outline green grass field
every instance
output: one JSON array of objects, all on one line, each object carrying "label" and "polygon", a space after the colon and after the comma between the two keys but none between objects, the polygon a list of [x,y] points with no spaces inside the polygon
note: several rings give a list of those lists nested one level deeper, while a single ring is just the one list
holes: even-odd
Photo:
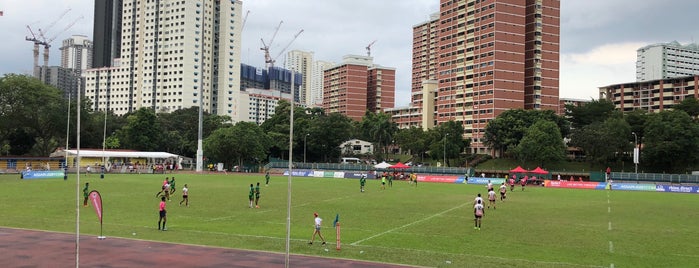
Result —
[{"label": "green grass field", "polygon": [[[699,234],[699,211],[696,207],[699,195],[686,194],[554,189],[529,186],[523,193],[518,189],[508,195],[507,202],[497,202],[497,210],[487,210],[481,231],[473,229],[472,203],[476,193],[485,193],[485,187],[480,185],[421,183],[415,188],[403,181],[394,182],[394,187],[381,191],[377,180],[368,180],[367,192],[360,194],[358,179],[294,178],[292,186],[291,253],[437,267],[696,267],[699,259],[695,241]],[[165,175],[108,175],[103,181],[97,176],[81,176],[80,190],[86,181],[103,196],[105,236],[279,252],[285,252],[287,197],[287,177],[273,176],[269,187],[263,187],[259,210],[248,208],[248,188],[250,183],[265,182],[262,174],[202,175],[176,174],[177,191],[168,205],[168,232],[157,231],[157,209],[159,201],[155,196]],[[77,188],[74,175],[67,181],[60,179],[20,180],[18,175],[1,175],[0,180],[0,212],[0,226],[75,233]],[[80,205],[80,233],[99,235],[99,222],[92,208]],[[323,234],[329,242],[326,248],[317,243],[307,245],[313,230],[313,212],[318,212],[323,219]],[[342,251],[334,250],[335,232],[332,226],[336,213],[340,214],[342,233]],[[190,207],[180,207],[181,189],[186,182],[190,189]]]}]

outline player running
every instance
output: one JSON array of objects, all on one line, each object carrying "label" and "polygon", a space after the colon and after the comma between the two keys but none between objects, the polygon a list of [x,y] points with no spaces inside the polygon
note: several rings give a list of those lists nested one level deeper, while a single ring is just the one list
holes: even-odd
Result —
[{"label": "player running", "polygon": [[494,190],[492,189],[488,191],[488,196],[489,202],[488,207],[489,209],[491,204],[492,205],[494,210],[495,208],[496,210],[496,194]]},{"label": "player running", "polygon": [[307,244],[313,244],[316,234],[317,234],[322,241],[322,245],[325,245],[326,243],[325,239],[324,238],[321,233],[321,228],[322,220],[319,216],[318,213],[314,213],[314,230],[311,241]]},{"label": "player running", "polygon": [[188,206],[188,188],[187,184],[185,184],[182,190],[182,199],[180,203],[179,202],[180,207],[184,201],[187,208]]},{"label": "player running", "polygon": [[487,191],[489,192],[494,189],[491,180],[488,180],[487,186],[485,187],[487,187]]},{"label": "player running", "polygon": [[168,194],[173,195],[176,190],[175,181],[175,177],[172,177],[169,183],[170,185],[170,193]]},{"label": "player running", "polygon": [[515,175],[513,175],[509,180],[510,187],[510,191],[514,191],[515,183]]},{"label": "player running", "polygon": [[506,199],[506,195],[507,187],[506,187],[504,182],[503,182],[499,189],[500,195],[500,200],[504,202],[504,199]]}]

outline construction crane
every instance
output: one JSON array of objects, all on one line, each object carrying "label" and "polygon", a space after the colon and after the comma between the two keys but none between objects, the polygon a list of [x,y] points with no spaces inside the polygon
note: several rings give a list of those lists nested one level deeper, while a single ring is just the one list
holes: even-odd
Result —
[{"label": "construction crane", "polygon": [[39,57],[39,46],[40,46],[42,42],[37,37],[29,25],[26,26],[31,36],[32,37],[25,37],[26,42],[27,41],[31,41],[34,43],[33,52],[33,60],[34,76],[38,76],[38,74],[36,68],[38,67]]},{"label": "construction crane", "polygon": [[262,45],[263,46],[259,49],[264,51],[265,63],[267,68],[271,67],[273,60],[270,55],[269,50],[281,26],[283,22],[284,21],[280,21],[280,22],[276,28],[270,40],[266,45],[264,41],[261,37]]},{"label": "construction crane", "polygon": [[247,20],[248,16],[250,12],[249,9],[246,13],[246,14],[243,20],[241,28],[241,33],[242,31],[243,30]]},{"label": "construction crane", "polygon": [[292,39],[280,52],[275,58],[271,60],[270,66],[273,67],[275,62],[276,62],[276,59],[280,57],[286,50],[304,30],[302,28],[298,33],[294,35]]},{"label": "construction crane", "polygon": [[378,40],[375,40],[373,41],[366,46],[367,56],[369,56],[370,58],[371,54],[371,46]]},{"label": "construction crane", "polygon": [[44,58],[44,67],[48,66],[49,56],[49,51],[51,42],[55,39],[61,34],[67,31],[68,30],[80,20],[84,18],[84,16],[80,16],[73,21],[69,24],[63,29],[47,40],[41,31],[40,29],[40,33],[41,37],[44,40],[40,43],[44,46],[44,50],[43,54]]}]

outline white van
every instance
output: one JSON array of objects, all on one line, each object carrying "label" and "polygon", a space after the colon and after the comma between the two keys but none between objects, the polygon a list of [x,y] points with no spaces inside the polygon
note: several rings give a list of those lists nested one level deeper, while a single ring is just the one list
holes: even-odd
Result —
[{"label": "white van", "polygon": [[358,158],[348,157],[344,157],[342,158],[340,163],[345,164],[357,164],[361,163],[361,160]]}]

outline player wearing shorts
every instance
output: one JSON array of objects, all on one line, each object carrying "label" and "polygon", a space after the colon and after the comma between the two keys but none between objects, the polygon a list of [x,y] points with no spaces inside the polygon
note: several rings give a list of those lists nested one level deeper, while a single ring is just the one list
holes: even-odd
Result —
[{"label": "player wearing shorts", "polygon": [[161,191],[160,191],[156,194],[156,198],[160,196],[160,194],[164,192],[167,184],[169,184],[169,177],[166,177],[164,181],[163,182],[161,189]]},{"label": "player wearing shorts", "polygon": [[489,192],[494,189],[493,186],[492,182],[489,180],[488,179],[487,187],[487,191]]},{"label": "player wearing shorts", "polygon": [[360,192],[364,192],[364,188],[366,183],[366,176],[364,175],[362,175],[360,179]]},{"label": "player wearing shorts", "polygon": [[496,210],[496,195],[493,189],[492,189],[488,192],[488,196],[489,202],[488,207],[489,209],[491,204],[492,205],[494,210],[495,208]]},{"label": "player wearing shorts", "polygon": [[384,174],[381,179],[382,180],[381,183],[381,189],[384,190],[386,185],[386,175]]},{"label": "player wearing shorts", "polygon": [[88,184],[86,181],[85,186],[83,189],[84,202],[83,203],[84,207],[87,207],[88,203],[89,189],[89,182]]},{"label": "player wearing shorts", "polygon": [[483,204],[484,203],[480,193],[478,193],[476,198],[474,200],[474,205],[479,203]]},{"label": "player wearing shorts", "polygon": [[182,199],[180,203],[179,202],[180,207],[184,201],[187,208],[188,206],[188,189],[187,184],[185,184],[182,190]]},{"label": "player wearing shorts", "polygon": [[173,195],[176,190],[175,179],[175,177],[172,177],[169,183],[170,185],[170,193],[168,194]]},{"label": "player wearing shorts", "polygon": [[269,172],[268,170],[265,175],[265,179],[266,183],[265,186],[268,186],[269,184],[270,177]]},{"label": "player wearing shorts", "polygon": [[524,191],[528,178],[528,176],[525,176],[521,181],[521,191]]},{"label": "player wearing shorts", "polygon": [[484,216],[484,208],[481,200],[478,200],[476,204],[474,206],[474,215],[475,217],[474,221],[475,224],[473,229],[480,230],[481,226],[482,217]]},{"label": "player wearing shorts", "polygon": [[249,208],[251,208],[253,207],[255,191],[254,186],[253,184],[250,184],[249,195]]},{"label": "player wearing shorts", "polygon": [[509,180],[510,187],[510,191],[513,191],[515,186],[515,182],[514,175],[512,179],[511,177]]},{"label": "player wearing shorts", "polygon": [[258,181],[257,184],[255,188],[255,208],[259,208],[259,204],[260,192],[260,184]]},{"label": "player wearing shorts", "polygon": [[[166,225],[167,218],[166,215],[166,207],[165,196],[161,196],[161,201],[159,205],[159,213],[158,230],[166,231],[167,229],[165,225]],[[162,223],[162,229],[161,226],[161,221]]]},{"label": "player wearing shorts", "polygon": [[499,189],[500,195],[500,200],[503,201],[504,201],[505,198],[506,200],[506,195],[507,187],[506,187],[504,182],[503,182]]}]

